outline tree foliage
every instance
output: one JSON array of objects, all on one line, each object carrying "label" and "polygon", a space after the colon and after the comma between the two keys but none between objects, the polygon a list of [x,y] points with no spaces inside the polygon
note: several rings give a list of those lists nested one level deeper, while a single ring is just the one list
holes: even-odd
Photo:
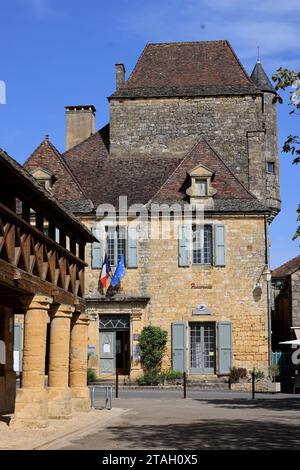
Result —
[{"label": "tree foliage", "polygon": [[[272,77],[272,78],[275,83],[275,90],[289,90],[289,100],[288,105],[291,106],[291,110],[289,114],[294,114],[299,115],[300,105],[300,72],[296,72],[288,69],[279,68]],[[300,140],[299,136],[290,134],[285,141],[282,148],[283,152],[291,154],[293,158],[293,164],[300,164]],[[278,94],[274,98],[274,102],[284,103],[282,97]],[[295,239],[300,236],[300,227],[299,225],[293,237]],[[300,222],[300,204],[297,210],[297,221]]]}]

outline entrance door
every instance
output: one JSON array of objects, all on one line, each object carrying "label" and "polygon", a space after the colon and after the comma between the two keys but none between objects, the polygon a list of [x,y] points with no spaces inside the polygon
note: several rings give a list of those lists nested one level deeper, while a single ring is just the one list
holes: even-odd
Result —
[{"label": "entrance door", "polygon": [[100,338],[100,371],[104,373],[113,373],[115,370],[115,341],[116,331],[101,331]]},{"label": "entrance door", "polygon": [[128,330],[126,331],[116,331],[116,367],[119,374],[124,375],[129,374],[130,352],[130,346],[129,341],[130,335]]},{"label": "entrance door", "polygon": [[190,323],[190,372],[195,373],[210,374],[215,372],[215,323],[209,322]]}]

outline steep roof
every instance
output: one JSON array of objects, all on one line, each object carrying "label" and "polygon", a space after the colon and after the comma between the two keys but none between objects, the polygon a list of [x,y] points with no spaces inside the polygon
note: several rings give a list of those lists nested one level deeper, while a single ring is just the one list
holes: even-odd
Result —
[{"label": "steep roof", "polygon": [[31,195],[35,194],[40,200],[44,202],[46,208],[50,208],[53,213],[60,217],[64,218],[68,217],[70,226],[86,240],[92,242],[94,238],[90,231],[82,224],[79,221],[71,212],[62,205],[61,201],[48,191],[40,184],[37,181],[24,167],[17,162],[4,151],[0,147],[0,172],[1,174],[4,168],[10,172],[14,177],[14,181],[16,185],[21,184],[28,188]]},{"label": "steep roof", "polygon": [[215,210],[237,212],[261,211],[266,212],[266,208],[250,193],[234,175],[222,160],[210,146],[205,139],[201,138],[197,145],[184,157],[156,156],[126,156],[114,157],[109,155],[100,134],[97,133],[67,152],[63,156],[78,179],[85,193],[92,200],[95,207],[102,203],[111,204],[117,207],[119,196],[127,196],[128,205],[139,203],[144,205],[150,202],[186,202],[185,190],[189,185],[189,179],[188,172],[200,163],[210,168],[214,173],[212,185],[217,191],[215,198]]},{"label": "steep roof", "polygon": [[287,262],[273,270],[272,273],[272,277],[276,278],[280,277],[284,277],[288,276],[292,274],[300,268],[300,255],[293,258]]},{"label": "steep roof", "polygon": [[86,196],[75,175],[71,170],[68,165],[54,145],[50,141],[47,135],[42,142],[31,155],[24,164],[24,167],[31,172],[38,168],[42,168],[54,176],[55,176],[56,180],[53,184],[52,189],[53,194],[64,204],[64,206],[72,211],[81,212],[86,212],[91,210],[92,206],[91,202]]},{"label": "steep roof", "polygon": [[254,82],[258,89],[264,92],[269,92],[277,94],[273,86],[264,70],[262,65],[260,61],[257,61],[257,62],[251,74],[251,80]]},{"label": "steep roof", "polygon": [[111,96],[111,98],[125,97],[174,96],[186,96],[248,94],[255,94],[259,92],[247,74],[227,40],[219,41],[170,43],[147,44],[134,69],[124,86]]},{"label": "steep roof", "polygon": [[191,183],[188,173],[199,164],[203,165],[208,168],[213,172],[212,180],[212,186],[216,191],[214,198],[215,203],[214,205],[216,210],[226,210],[231,211],[240,210],[242,206],[245,211],[252,210],[265,211],[266,209],[246,188],[236,177],[218,154],[210,145],[205,138],[201,137],[197,144],[187,153],[175,170],[164,183],[154,197],[152,202],[166,203],[183,202],[187,200],[186,191]]}]

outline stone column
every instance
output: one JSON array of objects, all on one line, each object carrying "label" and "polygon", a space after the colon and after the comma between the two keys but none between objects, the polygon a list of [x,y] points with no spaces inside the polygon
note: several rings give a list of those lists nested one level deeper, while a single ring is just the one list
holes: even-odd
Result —
[{"label": "stone column", "polygon": [[87,314],[75,313],[72,319],[70,349],[70,385],[72,393],[72,397],[73,411],[89,411],[90,407],[89,390],[87,386],[87,360],[88,338],[88,324],[89,322]]},{"label": "stone column", "polygon": [[142,320],[142,309],[134,309],[130,316],[131,322],[131,373],[130,375],[133,380],[137,378],[141,374],[142,370],[139,349],[139,337],[143,327]]},{"label": "stone column", "polygon": [[33,297],[26,297],[21,299],[25,309],[24,332],[23,367],[21,388],[17,392],[15,411],[15,422],[22,422],[23,424],[44,427],[48,426],[48,414],[47,391],[45,387],[45,365],[47,325],[49,309],[53,299],[49,297],[41,295],[36,295]]},{"label": "stone column", "polygon": [[70,305],[52,305],[50,311],[50,317],[51,321],[50,328],[50,352],[49,356],[48,397],[48,414],[49,418],[71,418],[72,414],[72,395],[69,386],[69,363],[70,341],[70,333],[72,312],[76,309]]}]

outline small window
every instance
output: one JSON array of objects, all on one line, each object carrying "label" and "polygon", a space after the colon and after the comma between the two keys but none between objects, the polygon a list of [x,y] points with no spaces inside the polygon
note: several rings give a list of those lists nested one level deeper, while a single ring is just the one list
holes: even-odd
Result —
[{"label": "small window", "polygon": [[206,196],[207,194],[207,180],[205,179],[196,179],[195,183],[196,187],[196,195],[199,196]]},{"label": "small window", "polygon": [[203,226],[199,225],[194,225],[193,228],[193,239],[192,237],[193,243],[193,264],[205,264],[212,265],[212,226],[208,225]]},{"label": "small window", "polygon": [[273,174],[275,173],[275,166],[274,162],[267,162],[267,172]]}]

